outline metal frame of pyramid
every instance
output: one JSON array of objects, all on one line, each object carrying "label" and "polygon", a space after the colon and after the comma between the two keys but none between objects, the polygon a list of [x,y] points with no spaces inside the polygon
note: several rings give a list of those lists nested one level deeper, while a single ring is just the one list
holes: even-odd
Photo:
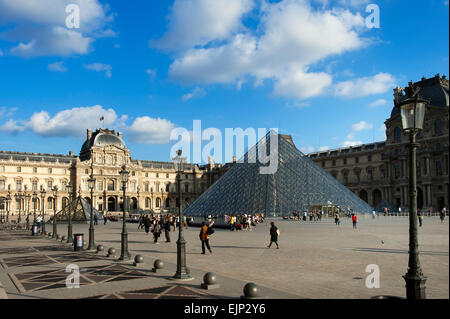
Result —
[{"label": "metal frame of pyramid", "polygon": [[[295,210],[309,210],[309,206],[316,206],[320,205],[327,206],[331,204],[343,210],[351,210],[356,213],[371,213],[372,208],[365,202],[321,168],[295,147],[290,137],[284,136],[271,131],[252,148],[219,179],[212,185],[183,212],[188,216],[196,216],[242,214],[252,214],[264,212],[266,216],[288,216]],[[260,174],[261,163],[254,161],[257,156],[259,147],[265,146],[267,156],[269,154],[271,138],[278,138],[278,170],[273,174]]]},{"label": "metal frame of pyramid", "polygon": [[[72,222],[77,223],[82,223],[86,222],[87,224],[90,220],[90,216],[91,206],[83,197],[78,196],[75,200],[61,210],[56,214],[57,221],[58,223],[63,222],[68,222],[69,218],[69,211],[71,214]],[[96,215],[99,220],[103,219],[103,216],[94,207],[93,211],[95,217]]]}]

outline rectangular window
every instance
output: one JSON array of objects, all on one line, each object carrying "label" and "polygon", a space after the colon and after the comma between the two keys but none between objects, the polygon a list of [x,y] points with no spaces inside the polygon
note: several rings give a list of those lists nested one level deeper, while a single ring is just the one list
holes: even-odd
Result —
[{"label": "rectangular window", "polygon": [[436,160],[436,174],[437,176],[441,176],[443,175],[442,172],[442,164],[441,160]]},{"label": "rectangular window", "polygon": [[35,167],[33,167],[33,173],[37,173],[37,168]]},{"label": "rectangular window", "polygon": [[37,191],[38,189],[38,182],[37,181],[33,181],[32,184],[32,189],[33,191]]},{"label": "rectangular window", "polygon": [[144,188],[146,193],[147,192],[149,191],[149,184],[145,184]]},{"label": "rectangular window", "polygon": [[5,172],[5,167],[4,166],[0,166],[0,172]]},{"label": "rectangular window", "polygon": [[103,191],[103,181],[97,181],[98,192],[99,191]]},{"label": "rectangular window", "polygon": [[18,190],[18,191],[22,189],[22,181],[21,180],[17,180],[16,183],[16,190]]},{"label": "rectangular window", "polygon": [[368,162],[371,162],[372,160],[372,156],[370,155],[368,155]]},{"label": "rectangular window", "polygon": [[107,188],[108,191],[114,191],[114,181],[108,181]]},{"label": "rectangular window", "polygon": [[148,177],[148,172],[146,172],[145,175],[145,177]]},{"label": "rectangular window", "polygon": [[343,160],[344,165],[348,164],[347,163],[347,159],[345,157]]},{"label": "rectangular window", "polygon": [[355,157],[355,163],[359,163],[359,157]]},{"label": "rectangular window", "polygon": [[52,189],[52,181],[48,181],[47,184],[48,189]]},{"label": "rectangular window", "polygon": [[[326,162],[324,160],[322,163],[322,167],[325,167]],[[202,177],[203,178],[205,175],[202,176]]]},{"label": "rectangular window", "polygon": [[21,170],[22,172],[21,167],[17,167],[17,172],[21,172]]},{"label": "rectangular window", "polygon": [[52,168],[48,168],[48,174],[52,174]]},{"label": "rectangular window", "polygon": [[336,166],[336,160],[332,160],[332,166]]}]

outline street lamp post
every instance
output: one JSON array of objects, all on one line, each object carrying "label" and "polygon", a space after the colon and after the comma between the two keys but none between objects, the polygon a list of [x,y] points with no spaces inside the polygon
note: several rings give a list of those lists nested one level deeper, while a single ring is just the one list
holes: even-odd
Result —
[{"label": "street lamp post", "polygon": [[123,225],[121,237],[121,255],[119,259],[120,260],[126,260],[130,259],[131,256],[128,250],[128,236],[126,226],[126,211],[125,213],[126,207],[126,186],[128,181],[129,171],[126,170],[126,166],[124,165],[123,164],[122,169],[119,173],[120,174],[122,179],[123,199]]},{"label": "street lamp post", "polygon": [[7,202],[7,208],[6,223],[9,224],[9,218],[11,206],[11,199],[12,201],[11,194],[11,186],[9,183],[8,188],[8,193],[6,198]]},{"label": "street lamp post", "polygon": [[137,186],[137,212],[139,212],[141,218],[142,214],[143,213],[140,213],[139,205],[140,195],[140,188],[141,187]]},{"label": "street lamp post", "polygon": [[36,214],[37,198],[37,193],[35,192],[34,191],[33,196],[34,210],[33,223],[32,228],[33,226],[33,235],[35,235],[34,231],[34,227],[36,226],[37,219],[36,221]]},{"label": "street lamp post", "polygon": [[425,110],[428,101],[419,97],[418,93],[421,88],[415,87],[414,87],[411,81],[406,89],[405,87],[406,98],[399,102],[397,106],[400,108],[403,129],[410,139],[409,148],[409,194],[410,198],[409,207],[410,212],[409,217],[409,254],[408,271],[403,277],[406,283],[406,289],[407,299],[425,299],[425,283],[427,278],[423,274],[420,265],[419,259],[418,240],[417,217],[417,197],[416,174],[416,150],[419,145],[416,141],[416,134],[423,129],[423,125]]},{"label": "street lamp post", "polygon": [[92,173],[91,172],[90,178],[87,180],[89,189],[90,189],[91,200],[90,207],[90,219],[89,238],[89,244],[87,250],[95,250],[95,246],[94,233],[95,231],[93,223],[93,193],[95,186],[95,180]]},{"label": "street lamp post", "polygon": [[73,188],[73,187],[70,181],[66,187],[69,195],[69,199],[70,201],[68,207],[68,229],[67,242],[68,244],[72,244],[73,243],[72,228],[71,209],[73,207],[71,207],[73,203],[73,197],[74,197],[72,192]]},{"label": "street lamp post", "polygon": [[27,209],[26,226],[26,230],[30,230],[29,218],[30,212],[30,202],[31,196],[30,194],[26,194],[25,196],[27,204]]},{"label": "street lamp post", "polygon": [[179,202],[179,220],[180,222],[179,227],[179,231],[177,243],[177,270],[175,274],[171,279],[186,280],[190,280],[195,279],[190,276],[190,272],[186,264],[186,242],[183,235],[183,226],[182,203],[181,180],[181,175],[183,171],[183,167],[185,162],[186,162],[186,158],[181,156],[182,150],[177,150],[177,156],[173,158],[175,169],[177,172],[177,179]]},{"label": "street lamp post", "polygon": [[45,197],[46,193],[45,189],[41,186],[41,192],[40,190],[42,205],[41,204],[42,210],[41,209],[42,220],[42,225],[41,234],[43,234],[44,235],[46,230],[45,229]]},{"label": "street lamp post", "polygon": [[19,213],[17,223],[20,224],[21,222],[21,214],[22,198],[22,194],[20,190],[19,189],[18,193],[15,194],[16,199],[18,202],[18,211]]},{"label": "street lamp post", "polygon": [[53,231],[52,238],[57,238],[57,228],[56,211],[57,197],[57,193],[58,189],[57,186],[54,186],[52,190],[54,198],[54,203],[53,207],[54,211],[53,218]]}]

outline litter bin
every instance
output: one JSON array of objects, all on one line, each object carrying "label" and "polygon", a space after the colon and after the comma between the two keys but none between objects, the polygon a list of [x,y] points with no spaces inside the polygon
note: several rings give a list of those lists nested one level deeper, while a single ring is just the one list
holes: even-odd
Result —
[{"label": "litter bin", "polygon": [[34,236],[38,235],[38,227],[37,225],[33,225],[32,228],[32,236]]},{"label": "litter bin", "polygon": [[74,241],[73,239],[74,247],[74,251],[81,251],[83,249],[84,243],[84,234],[80,233],[82,234],[74,234]]}]

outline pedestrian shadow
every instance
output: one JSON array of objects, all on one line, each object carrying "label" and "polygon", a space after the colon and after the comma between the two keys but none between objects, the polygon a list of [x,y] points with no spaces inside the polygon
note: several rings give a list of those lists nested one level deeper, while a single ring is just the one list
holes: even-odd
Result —
[{"label": "pedestrian shadow", "polygon": [[266,249],[266,247],[253,247],[237,246],[225,246],[215,245],[211,245],[212,248],[229,248],[246,249]]},{"label": "pedestrian shadow", "polygon": [[[373,248],[348,248],[351,250],[369,252],[387,253],[400,254],[408,254],[409,252],[408,250],[394,249],[387,249],[381,248],[383,249]],[[419,254],[423,255],[440,256],[449,256],[449,252],[429,251],[419,251]]]}]

